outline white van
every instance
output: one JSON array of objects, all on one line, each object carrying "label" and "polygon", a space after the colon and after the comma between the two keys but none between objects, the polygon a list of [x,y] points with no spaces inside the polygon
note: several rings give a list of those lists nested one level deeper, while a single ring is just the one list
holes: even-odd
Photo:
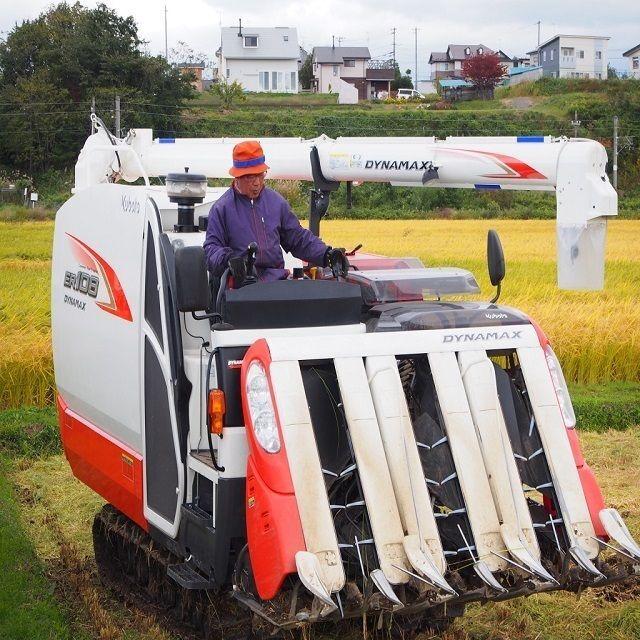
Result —
[{"label": "white van", "polygon": [[400,88],[397,93],[397,99],[410,99],[414,98],[419,99],[423,99],[426,97],[415,89]]}]

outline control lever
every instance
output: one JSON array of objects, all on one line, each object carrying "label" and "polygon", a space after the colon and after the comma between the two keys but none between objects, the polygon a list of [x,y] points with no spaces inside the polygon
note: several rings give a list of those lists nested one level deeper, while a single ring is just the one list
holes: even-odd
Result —
[{"label": "control lever", "polygon": [[363,246],[361,243],[359,243],[350,251],[346,252],[345,255],[350,257],[355,255]]},{"label": "control lever", "polygon": [[257,274],[255,269],[256,253],[257,255],[258,246],[256,242],[253,242],[248,245],[247,251],[246,264],[246,276],[244,281],[244,285],[253,284],[257,282]]}]

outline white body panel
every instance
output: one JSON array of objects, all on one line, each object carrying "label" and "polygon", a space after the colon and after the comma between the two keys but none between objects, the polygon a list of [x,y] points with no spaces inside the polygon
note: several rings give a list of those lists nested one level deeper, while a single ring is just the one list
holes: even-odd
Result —
[{"label": "white body panel", "polygon": [[[71,410],[106,431],[138,453],[142,452],[140,389],[140,356],[141,274],[143,266],[143,238],[146,195],[144,190],[136,187],[101,184],[77,193],[58,210],[55,229],[52,268],[52,345],[57,389]],[[79,246],[69,234],[81,241],[94,251],[114,270],[126,298],[132,320],[123,319],[99,307],[98,303],[109,304],[109,285],[102,269],[84,266],[78,258]],[[95,298],[64,286],[66,271],[75,274],[81,272],[99,278],[98,294]]]}]

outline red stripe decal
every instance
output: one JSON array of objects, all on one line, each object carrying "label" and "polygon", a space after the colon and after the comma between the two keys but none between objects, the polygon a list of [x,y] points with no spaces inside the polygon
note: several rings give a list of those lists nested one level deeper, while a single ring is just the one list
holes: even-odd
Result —
[{"label": "red stripe decal", "polygon": [[97,306],[109,313],[128,321],[132,321],[132,316],[128,302],[122,286],[113,268],[109,265],[105,259],[85,243],[67,232],[67,236],[72,240],[72,248],[74,255],[83,266],[94,270],[100,273],[106,286],[109,297],[109,302],[96,302]]},{"label": "red stripe decal", "polygon": [[492,158],[503,171],[502,173],[483,174],[483,177],[490,178],[533,180],[545,180],[548,178],[523,161],[513,157],[499,153],[466,149],[441,149],[439,153],[455,152],[460,152]]}]

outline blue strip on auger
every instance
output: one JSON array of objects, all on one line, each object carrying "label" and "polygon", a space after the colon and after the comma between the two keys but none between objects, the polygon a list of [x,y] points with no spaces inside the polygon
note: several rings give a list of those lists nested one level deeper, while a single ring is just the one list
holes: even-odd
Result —
[{"label": "blue strip on auger", "polygon": [[477,190],[500,190],[501,186],[497,184],[475,184],[474,187]]},{"label": "blue strip on auger", "polygon": [[543,143],[544,141],[544,136],[518,136],[517,138],[517,142],[520,143]]},{"label": "blue strip on auger", "polygon": [[164,144],[175,143],[175,138],[159,138],[158,141],[160,144]]}]

